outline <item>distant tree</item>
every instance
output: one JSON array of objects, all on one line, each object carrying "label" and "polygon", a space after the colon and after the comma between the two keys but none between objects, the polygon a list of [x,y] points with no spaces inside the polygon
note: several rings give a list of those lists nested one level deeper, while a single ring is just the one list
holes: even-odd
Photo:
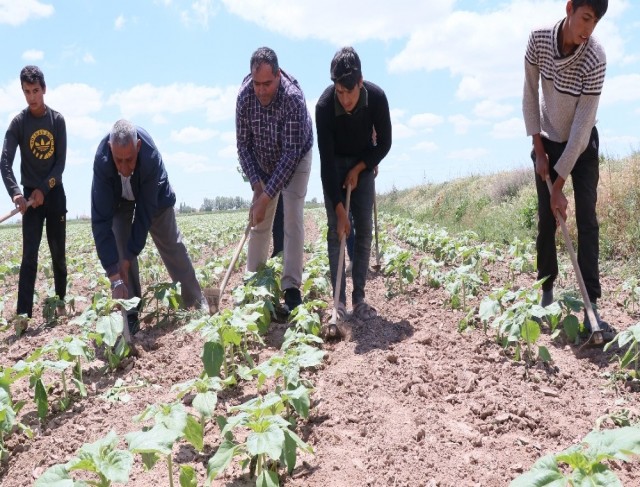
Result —
[{"label": "distant tree", "polygon": [[197,210],[183,202],[179,205],[178,213],[184,214],[191,213],[195,213]]},{"label": "distant tree", "polygon": [[200,211],[225,211],[241,209],[250,207],[250,201],[238,196],[233,197],[229,196],[217,196],[214,198],[205,198],[203,203],[200,208]]},{"label": "distant tree", "polygon": [[200,210],[200,211],[209,212],[214,211],[215,207],[215,200],[208,198],[204,198],[203,204],[201,205]]}]

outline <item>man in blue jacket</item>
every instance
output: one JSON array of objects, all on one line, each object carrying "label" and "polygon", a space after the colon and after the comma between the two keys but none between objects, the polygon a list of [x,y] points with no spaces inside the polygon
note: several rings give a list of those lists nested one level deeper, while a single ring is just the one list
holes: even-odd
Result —
[{"label": "man in blue jacket", "polygon": [[[91,203],[92,230],[99,258],[111,283],[113,299],[127,299],[136,296],[141,298],[141,291],[137,258],[145,246],[147,235],[151,236],[172,280],[181,284],[183,302],[186,307],[208,308],[177,225],[174,209],[176,198],[169,182],[167,173],[160,154],[151,136],[143,129],[125,120],[118,120],[110,132],[99,144],[94,161]],[[139,330],[137,313],[129,313],[129,328],[133,335]]]}]

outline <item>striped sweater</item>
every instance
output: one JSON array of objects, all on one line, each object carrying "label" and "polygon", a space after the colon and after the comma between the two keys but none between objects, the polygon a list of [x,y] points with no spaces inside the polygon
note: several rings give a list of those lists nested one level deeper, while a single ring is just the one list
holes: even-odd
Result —
[{"label": "striped sweater", "polygon": [[[563,57],[558,46],[558,34],[565,20],[561,20],[552,27],[535,30],[530,35],[525,56],[525,78],[523,100],[523,113],[527,135],[531,136],[540,133],[543,137],[556,142],[567,142],[566,148],[554,168],[563,179],[567,179],[581,153],[586,149],[592,129],[596,122],[596,114],[606,72],[606,56],[603,48],[593,36],[579,46],[571,55]],[[543,92],[539,96],[539,86]]]}]

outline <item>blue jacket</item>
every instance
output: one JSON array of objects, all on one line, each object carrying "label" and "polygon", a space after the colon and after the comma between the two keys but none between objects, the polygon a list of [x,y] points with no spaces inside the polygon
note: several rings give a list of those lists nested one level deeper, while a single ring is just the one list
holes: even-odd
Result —
[{"label": "blue jacket", "polygon": [[[131,185],[135,200],[135,214],[124,258],[128,260],[138,256],[144,247],[152,220],[159,211],[175,205],[176,198],[169,182],[167,173],[160,154],[152,138],[144,129],[137,127],[138,138],[142,141],[135,168],[131,177]],[[94,162],[91,195],[91,212],[92,230],[97,252],[101,263],[108,276],[117,273],[120,259],[112,229],[113,216],[123,200],[121,178],[116,168],[108,142],[109,134],[99,143]]]}]

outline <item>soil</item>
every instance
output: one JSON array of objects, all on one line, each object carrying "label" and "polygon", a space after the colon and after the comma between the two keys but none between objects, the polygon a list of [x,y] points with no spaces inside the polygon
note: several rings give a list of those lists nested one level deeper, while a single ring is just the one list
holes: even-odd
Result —
[{"label": "soil", "polygon": [[[544,455],[561,451],[579,442],[603,415],[627,408],[638,421],[639,401],[637,383],[614,380],[616,347],[607,352],[551,340],[547,329],[540,340],[549,348],[554,362],[526,368],[523,362],[514,362],[495,341],[493,329],[471,328],[459,334],[457,324],[464,314],[445,307],[445,292],[414,283],[402,294],[387,299],[384,276],[371,270],[367,284],[367,301],[378,309],[379,316],[364,323],[352,318],[352,340],[326,342],[324,365],[306,374],[315,387],[310,418],[300,425],[299,435],[314,448],[314,454],[303,454],[292,476],[283,476],[280,484],[288,487],[371,486],[504,486]],[[199,357],[204,343],[199,335],[182,332],[182,321],[143,325],[135,339],[140,356],[128,359],[116,373],[102,372],[104,362],[99,358],[83,367],[88,398],[76,397],[70,410],[50,413],[44,425],[39,425],[27,379],[22,379],[12,387],[14,399],[27,401],[19,419],[35,431],[33,440],[14,433],[7,442],[11,455],[0,471],[0,484],[5,487],[28,486],[51,465],[68,461],[83,443],[96,441],[113,429],[122,439],[127,432],[140,430],[142,425],[131,420],[149,404],[174,401],[171,385],[197,377],[203,368]],[[11,330],[0,334],[0,364],[11,366],[41,345],[78,331],[67,316],[56,327],[32,327],[17,341]],[[206,428],[205,451],[200,454],[184,442],[173,448],[173,463],[192,465],[198,473],[198,485],[205,485],[207,462],[220,443],[220,430],[212,421]],[[622,283],[613,271],[602,279],[604,296],[600,303],[601,315],[621,330],[637,322],[637,318],[616,301],[615,292]],[[169,486],[166,464],[160,462],[148,473],[137,457],[127,486]],[[243,384],[219,395],[218,410],[223,414],[228,407],[244,402],[256,394],[255,384]],[[608,463],[626,486],[640,485],[639,461]],[[212,483],[216,486],[237,487],[256,484],[236,464]],[[261,361],[278,350],[286,323],[274,323],[259,354]],[[500,261],[488,269],[491,279],[483,294],[507,281],[506,263]],[[141,385],[116,402],[104,397],[119,379],[128,385]],[[74,294],[93,295],[85,276],[74,281]],[[316,242],[320,231],[313,217],[307,220],[307,242]],[[536,276],[527,273],[518,278],[521,285],[530,286]],[[6,278],[4,292],[16,288],[16,276]],[[15,307],[15,300],[5,303],[5,318]],[[240,283],[240,273],[234,273],[228,289]],[[572,287],[571,272],[558,284]],[[227,294],[221,305],[233,306]],[[37,308],[33,316],[41,316],[41,309]]]}]

